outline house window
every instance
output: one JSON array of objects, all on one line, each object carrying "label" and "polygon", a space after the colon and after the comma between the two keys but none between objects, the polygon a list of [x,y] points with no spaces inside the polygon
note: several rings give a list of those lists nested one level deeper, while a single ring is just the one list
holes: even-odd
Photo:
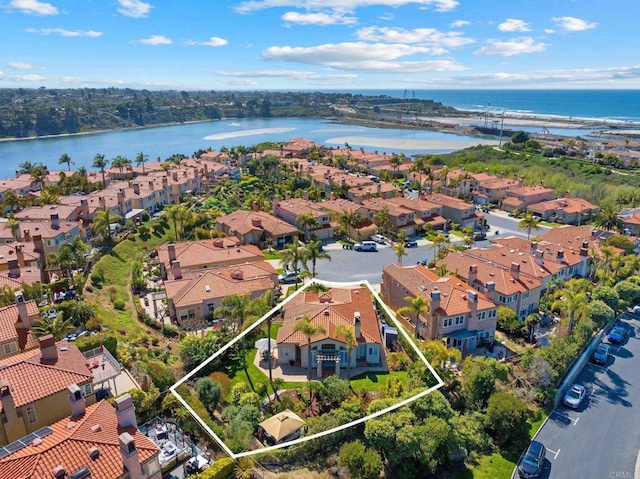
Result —
[{"label": "house window", "polygon": [[525,299],[529,297],[530,293],[531,292],[527,291],[522,294],[522,299]]},{"label": "house window", "polygon": [[464,324],[464,315],[459,315],[461,316],[456,316],[454,322],[455,325],[460,325]]},{"label": "house window", "polygon": [[481,321],[486,319],[486,311],[482,311],[478,313],[478,320],[480,320]]},{"label": "house window", "polygon": [[498,301],[501,303],[505,304],[506,302],[506,297],[503,295],[499,295],[498,297]]},{"label": "house window", "polygon": [[15,353],[18,351],[18,346],[17,342],[13,342],[6,344],[3,346],[4,350],[4,354],[7,355]]},{"label": "house window", "polygon": [[491,309],[493,310],[488,311],[488,318],[491,319],[498,317],[497,316],[497,310],[495,309]]},{"label": "house window", "polygon": [[86,397],[92,394],[93,392],[92,385],[91,383],[87,383],[81,387],[83,397]]},{"label": "house window", "polygon": [[209,313],[213,313],[215,309],[215,304],[212,303],[207,305],[207,312]]},{"label": "house window", "polygon": [[453,324],[453,318],[447,317],[449,318],[443,318],[443,328],[447,328],[452,326]]},{"label": "house window", "polygon": [[368,351],[369,356],[376,356],[378,355],[378,351],[377,347],[371,347],[371,346],[368,348],[369,352]]},{"label": "house window", "polygon": [[28,406],[27,409],[27,415],[29,423],[30,424],[32,424],[36,422],[37,420],[35,409],[33,406]]}]

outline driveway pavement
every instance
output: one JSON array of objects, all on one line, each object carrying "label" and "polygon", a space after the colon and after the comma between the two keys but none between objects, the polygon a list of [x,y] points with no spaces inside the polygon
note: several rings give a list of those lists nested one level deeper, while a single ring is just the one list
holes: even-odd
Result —
[{"label": "driveway pavement", "polygon": [[625,312],[616,322],[628,331],[628,338],[621,345],[612,345],[612,352],[606,365],[602,366],[588,363],[575,381],[586,386],[588,393],[586,400],[578,410],[573,410],[561,405],[554,410],[535,438],[547,447],[546,468],[541,478],[638,478],[637,470],[640,444],[640,370],[636,361],[640,354],[640,316]]}]

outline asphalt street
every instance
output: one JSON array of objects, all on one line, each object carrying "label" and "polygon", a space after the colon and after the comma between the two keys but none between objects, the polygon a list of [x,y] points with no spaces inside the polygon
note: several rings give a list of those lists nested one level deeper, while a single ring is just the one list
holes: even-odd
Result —
[{"label": "asphalt street", "polygon": [[640,446],[640,415],[638,411],[640,404],[640,369],[637,365],[637,359],[640,355],[640,316],[625,312],[616,323],[623,325],[628,333],[627,338],[621,345],[613,345],[608,362],[603,366],[587,363],[575,382],[585,385],[588,392],[586,399],[577,411],[561,405],[554,410],[535,438],[547,447],[546,466],[541,478],[579,478],[600,479],[621,478],[630,479],[637,477],[635,472]]}]

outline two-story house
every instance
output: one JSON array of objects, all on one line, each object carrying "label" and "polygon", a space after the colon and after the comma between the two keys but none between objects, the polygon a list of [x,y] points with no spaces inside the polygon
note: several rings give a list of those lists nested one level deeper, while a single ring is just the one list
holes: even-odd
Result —
[{"label": "two-story house", "polygon": [[417,335],[427,340],[444,340],[448,347],[458,348],[464,353],[470,353],[486,341],[491,343],[494,339],[497,321],[497,305],[484,294],[466,285],[458,278],[451,276],[441,277],[421,265],[403,267],[396,264],[390,264],[383,269],[381,292],[383,300],[395,310],[407,305],[406,297],[422,297],[428,304],[428,309],[418,315],[418,324],[415,323],[416,318],[408,318],[417,330]]}]

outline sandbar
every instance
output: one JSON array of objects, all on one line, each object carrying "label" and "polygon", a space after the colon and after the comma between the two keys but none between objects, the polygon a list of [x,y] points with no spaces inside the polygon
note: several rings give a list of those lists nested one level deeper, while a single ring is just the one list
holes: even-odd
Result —
[{"label": "sandbar", "polygon": [[347,143],[353,145],[402,150],[400,149],[419,150],[457,150],[479,145],[498,145],[500,141],[482,138],[474,139],[470,139],[466,138],[458,140],[432,139],[406,139],[384,138],[361,136],[332,137],[324,142],[326,143],[343,144]]},{"label": "sandbar", "polygon": [[267,134],[273,134],[289,132],[295,130],[295,128],[289,127],[281,127],[279,128],[268,128],[254,129],[234,131],[209,135],[204,137],[205,140],[219,140],[247,136]]}]

